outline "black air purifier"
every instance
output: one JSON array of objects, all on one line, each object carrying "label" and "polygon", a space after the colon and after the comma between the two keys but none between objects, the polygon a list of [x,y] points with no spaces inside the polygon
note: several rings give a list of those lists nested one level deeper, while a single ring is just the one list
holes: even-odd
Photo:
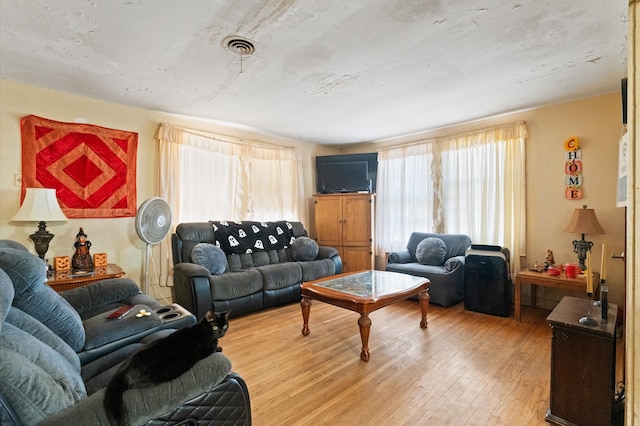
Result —
[{"label": "black air purifier", "polygon": [[508,249],[491,245],[472,245],[465,253],[464,309],[504,317],[510,316],[512,303],[511,298],[510,257]]}]

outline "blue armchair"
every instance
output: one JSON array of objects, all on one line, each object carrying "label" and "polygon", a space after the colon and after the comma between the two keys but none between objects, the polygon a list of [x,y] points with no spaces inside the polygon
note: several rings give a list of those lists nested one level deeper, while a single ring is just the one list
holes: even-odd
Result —
[{"label": "blue armchair", "polygon": [[[410,235],[406,250],[388,253],[386,270],[429,278],[431,282],[429,289],[431,303],[447,307],[461,302],[464,298],[465,252],[471,245],[471,240],[469,236],[462,234],[440,234],[415,232]],[[423,242],[427,238],[436,239],[441,241],[431,240]],[[432,243],[430,246],[424,243]]]}]

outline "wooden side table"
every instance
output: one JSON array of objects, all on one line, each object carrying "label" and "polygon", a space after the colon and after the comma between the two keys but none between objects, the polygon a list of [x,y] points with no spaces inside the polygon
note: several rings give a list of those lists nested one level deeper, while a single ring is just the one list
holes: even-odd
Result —
[{"label": "wooden side table", "polygon": [[55,272],[53,276],[47,280],[47,284],[57,292],[68,290],[83,286],[93,282],[113,278],[118,278],[124,275],[125,273],[122,268],[114,264],[110,264],[100,267],[96,267],[93,272],[85,274],[73,274],[71,270]]},{"label": "wooden side table", "polygon": [[579,323],[580,318],[586,315],[589,301],[585,299],[565,296],[547,318],[552,330],[551,372],[550,383],[550,406],[545,419],[551,423],[563,425],[575,424],[583,426],[610,425],[615,394],[616,330],[617,305],[608,303],[608,318],[605,323],[601,318],[601,307],[591,306],[591,317],[597,321],[597,326],[589,326]]},{"label": "wooden side table", "polygon": [[[527,270],[517,272],[515,280],[515,320],[521,322],[521,292],[522,284],[527,283],[531,284],[531,306],[536,307],[536,286],[541,286],[559,288],[574,291],[580,291],[586,294],[586,277],[571,279],[573,278],[567,278],[564,271],[558,276],[550,276],[546,271],[538,272]],[[593,271],[592,277],[594,292],[594,299],[599,301],[599,294],[600,280],[599,273]]]}]

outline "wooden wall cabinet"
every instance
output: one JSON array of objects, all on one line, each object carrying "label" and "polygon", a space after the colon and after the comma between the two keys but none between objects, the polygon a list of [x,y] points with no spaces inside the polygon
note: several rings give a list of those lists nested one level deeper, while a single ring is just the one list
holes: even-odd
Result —
[{"label": "wooden wall cabinet", "polygon": [[564,297],[547,319],[552,329],[550,408],[545,418],[548,422],[560,425],[578,425],[583,426],[610,425],[615,392],[616,326],[617,305],[608,303],[608,320],[603,324],[600,307],[592,307],[591,316],[599,323],[595,326],[589,326],[579,323],[579,319],[587,314],[587,299],[571,297]]},{"label": "wooden wall cabinet", "polygon": [[339,251],[343,264],[343,272],[351,272],[369,269],[374,269],[374,241],[373,234],[374,206],[375,194],[353,194],[318,194],[314,196],[315,210],[315,224],[316,240],[319,245],[331,246]]}]

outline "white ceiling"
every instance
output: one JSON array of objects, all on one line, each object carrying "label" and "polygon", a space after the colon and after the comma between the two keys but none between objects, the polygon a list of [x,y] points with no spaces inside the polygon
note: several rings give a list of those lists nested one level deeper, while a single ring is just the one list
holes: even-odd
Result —
[{"label": "white ceiling", "polygon": [[[126,105],[213,120],[236,126],[321,144],[343,144],[385,139],[523,109],[617,91],[626,72],[627,44],[627,0],[118,0],[1,0],[0,5],[0,77]],[[240,56],[225,48],[223,40],[230,35],[243,36],[255,42],[258,51],[240,62]]]}]

